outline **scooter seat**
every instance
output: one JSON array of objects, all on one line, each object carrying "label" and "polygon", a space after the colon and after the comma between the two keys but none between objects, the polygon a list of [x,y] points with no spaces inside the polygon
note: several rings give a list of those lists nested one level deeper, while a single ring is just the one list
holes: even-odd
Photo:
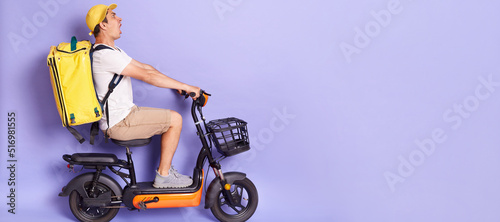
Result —
[{"label": "scooter seat", "polygon": [[127,147],[139,147],[148,145],[151,142],[152,138],[148,138],[146,139],[125,140],[121,140],[111,139],[112,142],[120,146]]},{"label": "scooter seat", "polygon": [[118,158],[114,154],[104,153],[75,153],[71,155],[71,160],[75,162],[84,163],[114,163],[118,162]]}]

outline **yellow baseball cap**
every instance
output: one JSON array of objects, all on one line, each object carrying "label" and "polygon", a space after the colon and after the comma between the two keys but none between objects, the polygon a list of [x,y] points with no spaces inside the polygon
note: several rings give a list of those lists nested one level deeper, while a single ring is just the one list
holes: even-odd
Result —
[{"label": "yellow baseball cap", "polygon": [[88,28],[92,31],[88,34],[92,36],[95,26],[104,20],[106,16],[108,9],[114,9],[118,6],[117,5],[113,3],[108,6],[101,4],[93,6],[88,12],[86,16],[86,21]]}]

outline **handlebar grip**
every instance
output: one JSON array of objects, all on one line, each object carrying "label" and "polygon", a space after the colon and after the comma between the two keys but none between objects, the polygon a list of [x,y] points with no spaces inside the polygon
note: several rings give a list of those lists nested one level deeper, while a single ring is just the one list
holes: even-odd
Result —
[{"label": "handlebar grip", "polygon": [[[181,91],[180,95],[187,96],[188,95],[186,91],[185,90],[181,90]],[[195,97],[196,95],[196,93],[194,92],[190,92],[189,95],[191,97]]]}]

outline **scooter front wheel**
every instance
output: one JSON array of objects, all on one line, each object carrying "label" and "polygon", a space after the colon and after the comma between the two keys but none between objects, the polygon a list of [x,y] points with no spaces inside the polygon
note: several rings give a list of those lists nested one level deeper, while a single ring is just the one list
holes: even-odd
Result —
[{"label": "scooter front wheel", "polygon": [[[109,208],[113,206],[112,205],[104,207],[85,206],[82,196],[74,189],[69,196],[69,202],[70,208],[74,216],[79,220],[83,222],[107,222],[114,218],[118,212],[120,208]],[[98,196],[107,192],[111,192],[111,196],[115,196],[114,192],[105,184],[97,182],[94,192],[94,198],[100,197]],[[89,181],[84,184],[85,190],[88,196],[92,181]]]},{"label": "scooter front wheel", "polygon": [[236,180],[232,185],[230,191],[233,201],[233,205],[228,201],[224,195],[222,190],[217,194],[218,199],[212,207],[210,208],[214,216],[221,221],[226,222],[235,222],[246,221],[253,215],[256,210],[258,203],[258,195],[257,190],[254,184],[247,178],[241,180]]}]

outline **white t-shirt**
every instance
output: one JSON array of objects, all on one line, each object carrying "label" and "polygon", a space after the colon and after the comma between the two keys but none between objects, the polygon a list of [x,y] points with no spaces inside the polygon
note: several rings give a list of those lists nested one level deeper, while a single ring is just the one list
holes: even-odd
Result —
[{"label": "white t-shirt", "polygon": [[[102,100],[108,91],[108,86],[115,73],[119,75],[132,60],[124,51],[117,47],[115,49],[109,46],[107,46],[113,49],[102,49],[94,52],[92,66],[94,83],[97,94],[100,101]],[[127,76],[124,76],[120,83],[116,87],[107,100],[109,112],[109,129],[125,118],[130,113],[131,109],[135,104],[133,102],[133,93],[132,89],[131,78]],[[99,125],[101,130],[105,130],[108,128],[107,119],[108,118],[105,114],[105,107],[104,105],[103,116],[99,123]],[[101,44],[95,44],[94,48],[99,45]]]}]

